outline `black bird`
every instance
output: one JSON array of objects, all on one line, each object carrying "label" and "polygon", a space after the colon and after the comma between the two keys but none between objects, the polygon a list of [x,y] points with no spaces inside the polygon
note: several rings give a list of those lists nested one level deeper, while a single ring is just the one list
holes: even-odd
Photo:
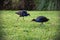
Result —
[{"label": "black bird", "polygon": [[[17,18],[16,24],[18,20],[20,17],[23,17],[23,21],[24,19],[24,17],[28,16],[30,16],[30,14],[28,14],[26,10],[19,10],[21,11],[17,11],[16,14],[20,16]],[[17,27],[17,26],[16,25],[16,27]]]},{"label": "black bird", "polygon": [[47,22],[49,19],[43,16],[39,16],[35,19],[32,19],[32,21],[38,22],[42,22],[40,23],[43,24],[43,22]]},{"label": "black bird", "polygon": [[28,14],[26,10],[22,10],[15,13],[17,14],[21,17],[23,17],[23,21],[25,16],[30,16],[30,14]]}]

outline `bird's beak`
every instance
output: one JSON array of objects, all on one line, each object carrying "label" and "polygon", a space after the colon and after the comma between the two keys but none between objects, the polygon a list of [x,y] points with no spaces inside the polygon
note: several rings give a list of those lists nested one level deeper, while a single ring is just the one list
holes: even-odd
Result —
[{"label": "bird's beak", "polygon": [[29,15],[30,17],[30,14]]},{"label": "bird's beak", "polygon": [[49,20],[49,19],[48,18],[48,20]]}]

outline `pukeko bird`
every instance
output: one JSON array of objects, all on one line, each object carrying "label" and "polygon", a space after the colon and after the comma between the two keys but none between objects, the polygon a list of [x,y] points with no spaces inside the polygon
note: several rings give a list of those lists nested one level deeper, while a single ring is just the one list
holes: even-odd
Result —
[{"label": "pukeko bird", "polygon": [[42,25],[43,23],[48,21],[49,19],[43,16],[39,16],[35,19],[32,19],[32,21],[39,22],[41,22]]},{"label": "pukeko bird", "polygon": [[23,21],[25,16],[30,16],[30,14],[28,14],[26,10],[20,10],[22,11],[18,11],[15,13],[19,15],[19,17],[23,17]]}]

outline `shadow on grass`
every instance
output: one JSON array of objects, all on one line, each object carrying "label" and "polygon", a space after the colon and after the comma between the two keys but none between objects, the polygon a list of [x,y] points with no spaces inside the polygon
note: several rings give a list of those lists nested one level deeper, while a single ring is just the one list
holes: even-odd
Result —
[{"label": "shadow on grass", "polygon": [[57,31],[56,36],[54,39],[55,40],[60,40],[60,24],[59,27]]},{"label": "shadow on grass", "polygon": [[3,34],[2,27],[2,23],[0,21],[0,40],[4,39],[3,38]]},{"label": "shadow on grass", "polygon": [[28,37],[24,40],[40,40],[42,39],[36,38]]},{"label": "shadow on grass", "polygon": [[2,17],[2,11],[0,11],[0,40],[3,40],[3,35],[4,33],[3,28]]},{"label": "shadow on grass", "polygon": [[[55,40],[60,40],[60,25],[58,25],[56,36],[54,39]],[[58,16],[58,24],[60,24],[60,12],[59,11],[57,12]]]}]

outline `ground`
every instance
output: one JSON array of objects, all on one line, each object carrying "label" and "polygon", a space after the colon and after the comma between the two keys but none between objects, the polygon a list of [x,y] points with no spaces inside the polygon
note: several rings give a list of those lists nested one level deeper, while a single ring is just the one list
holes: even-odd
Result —
[{"label": "ground", "polygon": [[[60,27],[58,26],[60,26],[59,23],[59,11],[29,11],[27,12],[31,15],[30,16],[24,17],[24,20],[23,19],[23,17],[19,17],[16,13],[16,11],[7,10],[3,10],[1,11],[0,12],[0,39],[3,40],[57,40],[57,38],[60,37],[59,35],[58,37],[59,34],[60,30],[59,32]],[[41,23],[31,21],[32,19],[38,17],[39,16],[44,16],[50,19],[50,20],[42,25],[41,24]],[[19,18],[18,20],[17,22],[17,18]]]}]

